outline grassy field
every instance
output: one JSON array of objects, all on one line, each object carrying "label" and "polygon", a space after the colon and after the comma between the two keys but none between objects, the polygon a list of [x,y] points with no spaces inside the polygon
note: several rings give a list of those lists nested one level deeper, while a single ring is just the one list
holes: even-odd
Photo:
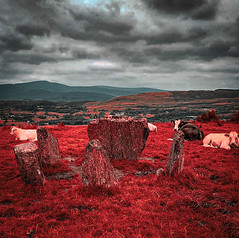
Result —
[{"label": "grassy field", "polygon": [[[157,177],[154,171],[160,168],[165,168],[172,143],[169,139],[174,137],[173,125],[169,123],[153,123],[158,126],[158,131],[150,133],[146,146],[139,159],[134,161],[118,160],[112,160],[113,167],[125,173],[117,186],[111,188],[93,187],[86,187],[81,184],[81,176],[76,174],[66,179],[57,179],[59,174],[63,174],[71,171],[72,166],[77,167],[81,165],[84,158],[85,149],[88,143],[87,126],[45,126],[58,140],[62,160],[53,166],[42,170],[48,179],[43,187],[34,187],[25,185],[22,181],[17,165],[13,149],[15,145],[23,142],[16,141],[14,137],[9,135],[10,131],[8,127],[0,128],[0,177],[1,181],[0,210],[0,237],[88,237],[173,237],[223,237],[239,237],[239,183],[239,149],[228,150],[203,147],[202,141],[186,141],[184,146],[185,154],[184,168],[181,174],[176,177],[165,176]],[[239,131],[239,124],[222,122],[221,127],[216,123],[200,123],[195,123],[201,128],[205,135],[216,132],[229,132],[233,130]]]}]

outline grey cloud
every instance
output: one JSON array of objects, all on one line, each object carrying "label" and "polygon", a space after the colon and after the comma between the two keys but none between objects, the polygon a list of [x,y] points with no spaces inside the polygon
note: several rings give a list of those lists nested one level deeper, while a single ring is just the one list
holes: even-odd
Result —
[{"label": "grey cloud", "polygon": [[70,12],[73,17],[78,23],[83,25],[84,31],[73,34],[67,29],[62,29],[64,35],[68,35],[75,39],[92,40],[101,42],[129,41],[131,36],[131,32],[134,28],[136,21],[134,18],[129,16],[113,15],[113,17],[111,13],[101,12],[103,11],[92,10],[88,12],[78,12],[71,10]]},{"label": "grey cloud", "polygon": [[106,4],[106,8],[110,11],[111,15],[115,16],[116,14],[116,16],[120,14],[121,8],[120,3],[115,1],[111,2],[109,3],[111,4]]},{"label": "grey cloud", "polygon": [[[29,70],[23,69],[22,68],[18,69],[9,64],[3,63],[0,68],[0,79],[1,81],[4,80],[18,79],[22,80],[26,78],[26,77],[29,73]],[[23,76],[25,77],[22,77]]]},{"label": "grey cloud", "polygon": [[[49,1],[39,0],[33,1],[27,0],[11,1],[10,6],[20,13],[16,14],[15,20],[20,19],[20,22],[16,22],[16,30],[21,33],[29,37],[33,35],[41,36],[45,34],[48,35],[52,32],[58,33],[66,37],[70,37],[77,40],[86,40],[103,41],[107,42],[119,39],[119,41],[123,40],[124,36],[127,36],[134,27],[135,23],[133,17],[120,15],[120,6],[116,1],[106,7],[111,10],[108,12],[98,9],[94,9],[74,8],[66,1],[61,0],[57,1]],[[24,20],[22,19],[27,16]]]},{"label": "grey cloud", "polygon": [[22,22],[27,21],[30,23],[33,21],[34,22],[40,23],[44,23],[50,26],[54,26],[55,24],[55,19],[60,16],[58,15],[63,12],[58,10],[63,9],[64,4],[63,6],[64,1],[56,1],[34,0],[35,1],[28,0],[9,0],[8,2],[11,10],[15,10],[15,14],[12,17],[16,20],[21,20]]},{"label": "grey cloud", "polygon": [[155,35],[149,35],[145,36],[145,39],[149,45],[154,44],[169,44],[177,42],[194,42],[202,40],[208,35],[208,32],[207,31],[200,28],[195,28],[191,29],[186,33],[181,33],[180,30],[175,28],[176,29],[171,29],[171,30],[167,32],[166,30],[165,32]]},{"label": "grey cloud", "polygon": [[142,64],[146,63],[146,65],[150,61],[144,49],[139,50],[141,51],[134,50],[130,50],[126,48],[114,47],[116,48],[112,48],[111,51],[116,54],[119,58],[126,62],[135,63],[140,63]]},{"label": "grey cloud", "polygon": [[39,25],[19,25],[16,27],[16,31],[17,31],[22,34],[28,36],[34,36],[32,35],[41,36],[48,35],[49,37],[50,32],[51,31],[47,28],[43,26]]},{"label": "grey cloud", "polygon": [[188,12],[203,5],[203,3],[204,5],[206,0],[143,0],[148,7],[159,11],[163,11],[174,14],[177,13],[181,13]]},{"label": "grey cloud", "polygon": [[217,13],[218,7],[218,3],[219,5],[220,0],[209,0],[208,3],[204,4],[199,8],[194,11],[193,11],[191,15],[192,19],[201,20],[211,20],[215,18]]},{"label": "grey cloud", "polygon": [[25,54],[27,53],[22,53],[20,54],[4,54],[4,60],[8,62],[9,63],[18,63],[34,65],[39,65],[44,62],[48,62],[49,63],[53,62],[57,62],[60,60],[56,58],[37,53]]},{"label": "grey cloud", "polygon": [[32,45],[30,41],[30,40],[27,39],[23,37],[17,35],[9,34],[11,35],[0,36],[0,51],[3,52],[5,50],[15,51],[24,50],[28,50],[32,49]]},{"label": "grey cloud", "polygon": [[143,0],[143,1],[149,9],[152,9],[163,13],[177,15],[183,15],[184,17],[193,18],[191,19],[209,20],[214,19],[217,13],[218,5],[220,1],[221,0]]},{"label": "grey cloud", "polygon": [[[219,75],[223,80],[223,77],[234,79],[238,78],[238,71],[233,67],[228,67],[228,63],[236,61],[239,56],[239,17],[235,10],[230,20],[225,17],[230,14],[234,5],[232,0],[225,14],[219,2],[226,4],[225,0],[141,0],[141,7],[133,8],[128,11],[124,1],[113,0],[102,8],[95,8],[74,6],[70,4],[70,0],[4,0],[3,6],[0,10],[0,72],[0,79],[17,79],[19,80],[37,78],[42,69],[45,73],[41,79],[58,80],[77,80],[74,78],[87,78],[87,83],[92,84],[99,84],[96,82],[106,82],[112,85],[117,83],[112,78],[118,78],[117,84],[124,83],[124,79],[132,79],[130,85],[140,85],[146,83],[141,74],[146,72],[148,80],[156,85],[160,74],[166,74],[173,84],[175,78],[184,79],[184,75],[189,81],[195,72],[200,80],[202,70],[206,70],[205,74]],[[211,70],[193,68],[186,71],[187,65],[180,62],[201,62],[210,65],[216,58],[226,62],[219,67]],[[94,61],[114,63],[118,67],[92,67]],[[140,1],[132,0],[126,3],[132,7],[135,2],[139,5]],[[167,88],[167,81],[164,88]],[[79,84],[84,82],[79,80]]]},{"label": "grey cloud", "polygon": [[90,53],[85,50],[74,50],[72,53],[73,58],[76,59],[96,59],[101,57],[99,56],[101,55],[97,54]]},{"label": "grey cloud", "polygon": [[170,60],[174,61],[186,58],[199,59],[210,61],[217,58],[230,57],[238,57],[238,52],[232,51],[230,51],[231,47],[231,46],[230,42],[229,42],[218,41],[213,43],[208,46],[202,45],[195,46],[192,48],[185,49],[179,50],[162,50],[161,48],[155,47],[150,48],[145,50],[145,55],[150,55],[156,57],[160,60]]}]

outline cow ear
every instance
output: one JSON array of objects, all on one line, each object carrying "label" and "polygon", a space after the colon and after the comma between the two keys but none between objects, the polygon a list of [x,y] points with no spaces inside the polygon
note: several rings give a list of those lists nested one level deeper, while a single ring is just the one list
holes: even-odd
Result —
[{"label": "cow ear", "polygon": [[174,120],[170,120],[172,121],[170,122],[174,124]]},{"label": "cow ear", "polygon": [[225,134],[224,136],[229,137],[229,134]]}]

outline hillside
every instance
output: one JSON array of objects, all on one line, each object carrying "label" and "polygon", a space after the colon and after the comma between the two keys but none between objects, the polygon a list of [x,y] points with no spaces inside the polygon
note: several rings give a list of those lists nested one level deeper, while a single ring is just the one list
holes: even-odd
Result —
[{"label": "hillside", "polygon": [[[80,166],[84,158],[85,149],[88,143],[87,126],[49,126],[45,127],[58,139],[62,161],[49,168],[44,168],[47,181],[43,188],[24,185],[19,173],[13,149],[15,145],[20,144],[9,133],[9,129],[0,128],[0,177],[1,181],[0,210],[0,218],[1,222],[0,237],[90,237],[113,237],[117,238],[128,237],[160,237],[164,238],[173,237],[206,237],[229,238],[239,236],[238,226],[239,222],[238,212],[239,208],[239,182],[238,159],[239,149],[230,150],[207,148],[203,147],[201,141],[185,142],[185,156],[184,169],[178,177],[171,177],[167,176],[157,177],[155,173],[156,169],[165,168],[172,141],[167,140],[174,135],[172,123],[155,123],[159,129],[157,133],[150,133],[144,150],[141,155],[141,159],[135,161],[115,160],[111,161],[114,167],[124,173],[118,185],[108,189],[100,187],[86,187],[81,184],[81,178],[79,174],[68,176],[63,176],[71,172],[71,168]],[[224,123],[222,127],[214,123],[206,124],[197,124],[205,134],[220,132],[224,133],[233,130],[238,130],[238,124]]]},{"label": "hillside", "polygon": [[34,82],[14,84],[8,84],[0,85],[0,100],[37,100],[60,101],[106,101],[114,97],[125,95],[131,95],[140,93],[153,92],[164,91],[150,88],[123,88],[119,87],[97,86],[69,86],[57,83],[54,83],[46,81],[36,81]]},{"label": "hillside", "polygon": [[[127,116],[140,117],[146,117],[151,122],[168,122],[175,119],[180,119],[187,120],[191,119],[195,120],[197,116],[200,116],[211,109],[215,110],[220,120],[229,120],[239,109],[239,90],[216,90],[214,91],[183,91],[161,92],[151,92],[139,94],[115,97],[109,100],[105,94],[101,95],[93,93],[91,97],[96,102],[87,102],[83,96],[87,98],[92,93],[60,93],[59,97],[64,96],[65,101],[30,100],[6,101],[0,101],[0,124],[8,125],[28,122],[40,125],[56,125],[62,122],[68,125],[80,125],[87,124],[93,119],[111,115],[123,114]],[[80,101],[68,101],[69,98],[78,98],[82,97]],[[49,96],[56,98],[58,93],[49,92]],[[105,98],[105,101],[97,102],[97,95],[102,98]],[[41,89],[37,89],[31,93],[33,94],[41,93]]]},{"label": "hillside", "polygon": [[221,119],[229,119],[235,112],[239,110],[239,90],[222,90],[208,91],[180,91],[158,92],[152,92],[141,94],[117,97],[105,102],[87,102],[85,105],[89,111],[102,111],[120,113],[124,113],[128,116],[137,116],[141,115],[150,117],[151,122],[168,122],[175,118],[188,119],[194,119],[199,116],[204,112],[212,109],[215,110]]}]

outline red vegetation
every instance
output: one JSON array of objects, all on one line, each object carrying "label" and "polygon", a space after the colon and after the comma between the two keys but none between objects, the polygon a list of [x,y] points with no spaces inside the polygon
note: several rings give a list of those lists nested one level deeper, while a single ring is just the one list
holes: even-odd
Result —
[{"label": "red vegetation", "polygon": [[220,124],[220,122],[218,117],[215,111],[216,110],[208,110],[208,113],[205,113],[205,111],[202,115],[197,117],[196,120],[199,122],[205,122],[203,123],[212,122],[217,122],[219,126]]},{"label": "red vegetation", "polygon": [[[58,181],[52,176],[43,187],[26,186],[22,181],[13,150],[14,146],[23,142],[15,141],[13,136],[9,135],[10,129],[0,129],[0,174],[1,184],[0,207],[0,237],[164,237],[213,237],[222,238],[239,236],[238,200],[239,196],[238,192],[239,172],[238,167],[239,149],[228,150],[202,147],[202,141],[185,141],[184,147],[185,157],[183,171],[177,177],[163,176],[157,177],[154,172],[161,167],[165,169],[172,142],[166,139],[174,137],[173,126],[169,123],[155,123],[159,129],[157,133],[150,133],[141,159],[135,161],[117,160],[112,161],[113,166],[122,171],[124,175],[117,186],[111,188],[93,187],[86,187],[81,184],[81,178],[79,174],[73,175],[71,179],[62,179]],[[86,147],[88,143],[87,126],[48,126],[47,129],[58,139],[62,160],[55,165],[43,171],[47,176],[70,171],[69,165],[78,166],[82,164]],[[220,128],[216,123],[196,123],[202,129],[205,135],[216,132],[228,132],[232,130],[238,130],[238,124],[225,122]]]},{"label": "red vegetation", "polygon": [[65,124],[62,122],[61,122],[57,124],[57,127],[61,127],[59,128],[65,127]]},{"label": "red vegetation", "polygon": [[23,129],[37,129],[38,127],[38,125],[36,124],[23,123],[19,126]]},{"label": "red vegetation", "polygon": [[154,93],[151,92],[147,93],[133,95],[123,96],[116,97],[108,101],[102,102],[89,102],[85,104],[87,106],[88,110],[93,109],[98,110],[98,111],[103,109],[109,111],[116,110],[123,110],[126,108],[137,109],[137,107],[132,107],[137,105],[137,106],[141,105],[145,106],[152,106],[152,105],[160,107],[164,104],[170,103],[171,104],[175,104],[175,102],[172,96],[171,92],[160,92]]},{"label": "red vegetation", "polygon": [[234,122],[239,123],[239,111],[235,112],[235,113],[230,120],[232,122]]}]

